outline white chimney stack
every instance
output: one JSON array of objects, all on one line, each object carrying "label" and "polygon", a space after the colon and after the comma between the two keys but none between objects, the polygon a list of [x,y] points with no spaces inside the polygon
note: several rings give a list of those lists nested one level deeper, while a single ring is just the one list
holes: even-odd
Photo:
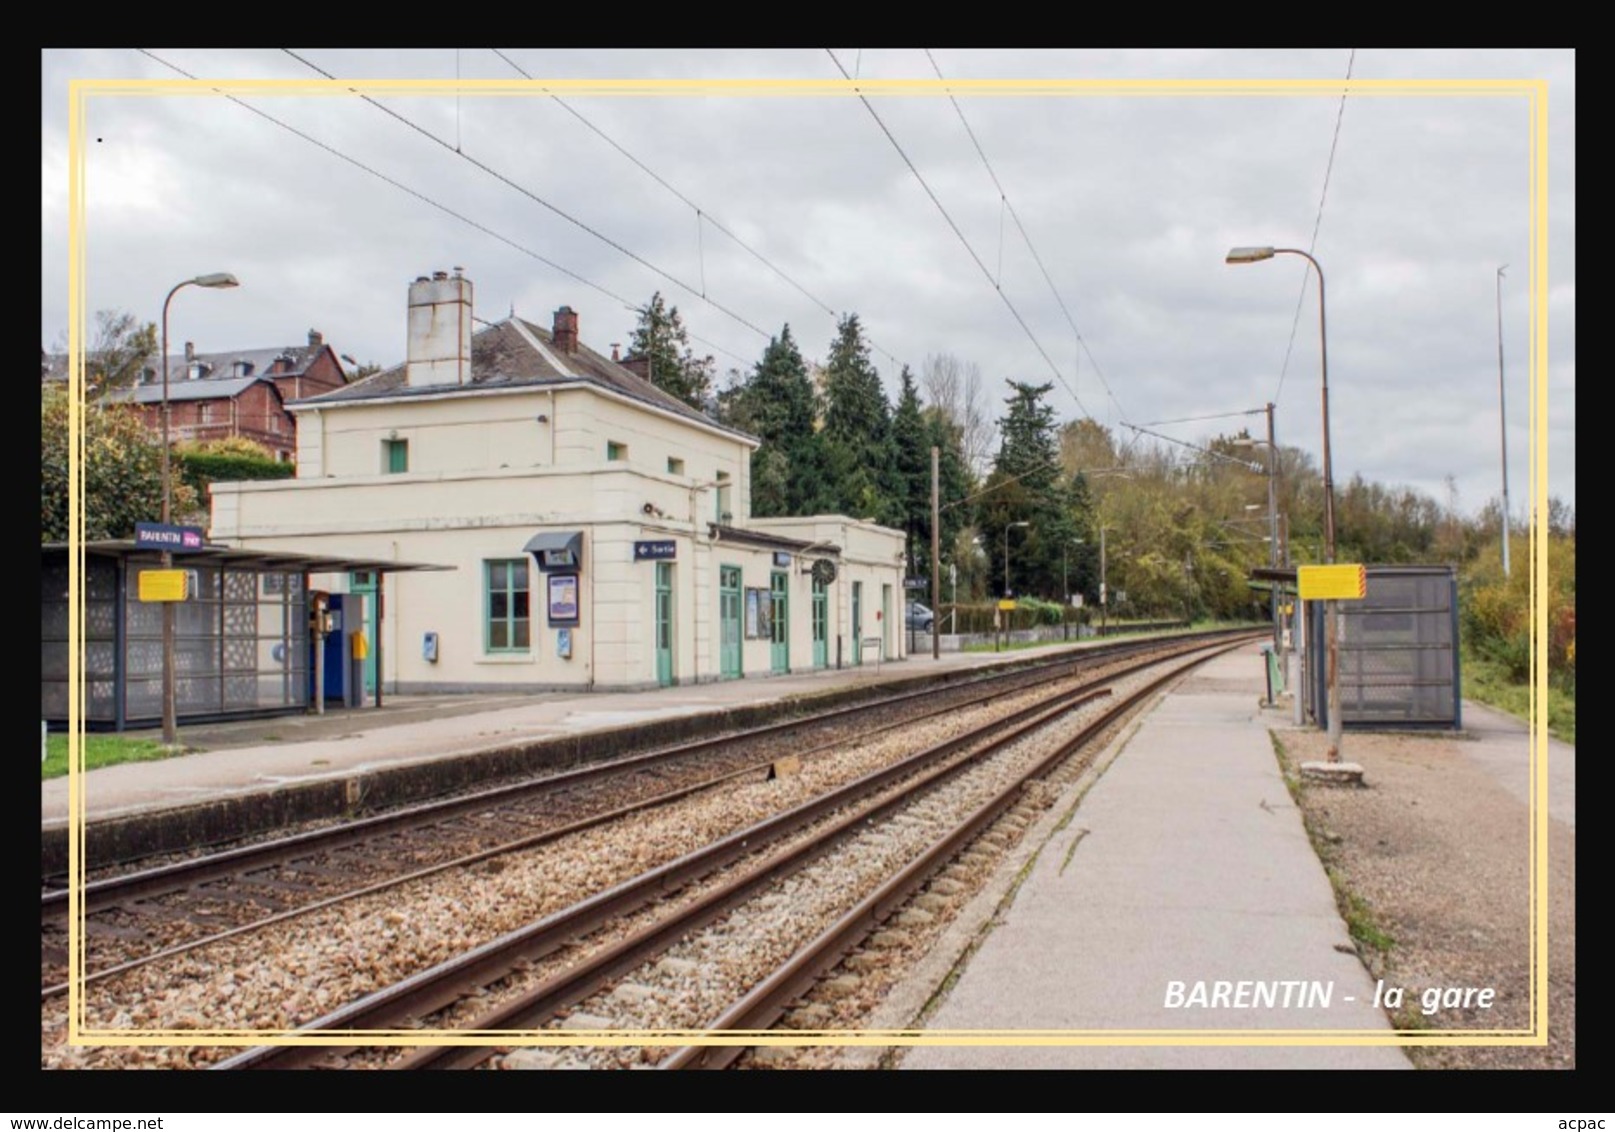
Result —
[{"label": "white chimney stack", "polygon": [[457,271],[453,276],[439,270],[430,278],[421,275],[410,285],[408,296],[408,339],[406,383],[409,387],[469,384],[471,380],[472,284]]}]

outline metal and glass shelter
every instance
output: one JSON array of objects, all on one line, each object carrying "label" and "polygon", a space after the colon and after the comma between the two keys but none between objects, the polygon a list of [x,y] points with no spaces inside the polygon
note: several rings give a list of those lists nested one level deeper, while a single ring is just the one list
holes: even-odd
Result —
[{"label": "metal and glass shelter", "polygon": [[[375,616],[378,626],[385,611],[384,578],[391,572],[453,569],[433,564],[209,545],[174,555],[172,568],[192,573],[186,600],[175,604],[175,699],[177,719],[188,722],[301,713],[312,703],[309,599],[311,574],[372,572],[377,580]],[[86,729],[115,731],[161,724],[163,690],[162,605],[139,600],[141,572],[162,568],[161,551],[125,539],[81,543],[80,594],[70,592],[68,543],[42,544],[41,612],[42,720],[64,726],[68,719],[71,656],[68,613],[75,596],[81,599],[82,633],[78,655]],[[376,682],[376,704],[381,705],[381,684]]]}]

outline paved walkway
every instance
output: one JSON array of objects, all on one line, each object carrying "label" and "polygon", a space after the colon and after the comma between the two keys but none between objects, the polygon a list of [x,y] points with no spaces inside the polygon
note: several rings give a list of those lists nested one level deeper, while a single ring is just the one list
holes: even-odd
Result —
[{"label": "paved walkway", "polygon": [[[1268,731],[1278,714],[1260,710],[1262,668],[1254,650],[1239,650],[1211,663],[1176,686],[1138,726],[1063,827],[1052,831],[1019,890],[926,1027],[930,1030],[1046,1032],[1042,1040],[1069,1041],[1074,1030],[1117,1044],[1146,1031],[1227,1030],[1243,1034],[1279,1030],[1392,1032],[1384,1012],[1373,1005],[1375,986],[1355,954],[1324,874],[1280,773]],[[1396,1046],[1037,1045],[917,1046],[905,1057],[903,1068],[1408,1068],[1409,1062]],[[1050,813],[1050,824],[1071,810],[1068,804]]]}]

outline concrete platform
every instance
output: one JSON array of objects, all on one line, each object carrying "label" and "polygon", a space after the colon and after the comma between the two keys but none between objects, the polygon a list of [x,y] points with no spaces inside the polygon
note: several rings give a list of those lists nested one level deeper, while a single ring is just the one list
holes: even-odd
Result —
[{"label": "concrete platform", "polygon": [[[915,1046],[901,1062],[904,1069],[1017,1068],[1410,1068],[1397,1046],[1141,1045],[1138,1041],[1172,1041],[1178,1031],[1350,1031],[1386,1035],[1392,1031],[1335,906],[1332,890],[1280,773],[1268,729],[1280,713],[1261,710],[1262,668],[1254,647],[1220,657],[1183,680],[1105,756],[1109,761],[1080,803],[1068,797],[1046,818],[1031,871],[995,915],[945,999],[924,1024],[928,1031],[1021,1031],[1063,1044],[1015,1045],[1013,1033],[992,1045]],[[1077,1034],[1107,1044],[1077,1045]]]},{"label": "concrete platform", "polygon": [[[367,801],[405,802],[436,787],[469,787],[478,779],[555,761],[602,757],[609,747],[655,745],[721,726],[746,726],[802,708],[803,700],[850,701],[872,686],[949,678],[1008,664],[1025,663],[1096,644],[1090,641],[1005,651],[926,655],[856,667],[625,693],[559,693],[384,696],[384,707],[180,727],[177,738],[197,752],[162,760],[122,764],[86,772],[81,781],[87,827],[131,822],[166,812],[211,811],[211,825],[307,820],[327,808],[339,813],[359,794]],[[53,842],[64,842],[68,813],[68,779],[64,776],[42,782],[41,817],[49,861]]]}]

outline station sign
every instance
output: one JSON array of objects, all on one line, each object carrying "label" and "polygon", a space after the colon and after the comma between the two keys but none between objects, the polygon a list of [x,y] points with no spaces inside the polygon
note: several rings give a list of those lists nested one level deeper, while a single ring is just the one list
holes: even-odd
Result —
[{"label": "station sign", "polygon": [[199,551],[204,549],[204,531],[198,527],[142,522],[137,522],[135,532],[135,542],[137,546],[178,552]]},{"label": "station sign", "polygon": [[1361,564],[1337,564],[1333,565],[1304,565],[1298,567],[1299,596],[1304,600],[1359,600],[1366,597],[1366,567]]},{"label": "station sign", "polygon": [[634,541],[634,561],[671,560],[676,558],[677,544],[675,540],[650,540],[646,541]]},{"label": "station sign", "polygon": [[183,569],[168,569],[164,570],[141,570],[138,576],[138,599],[143,602],[182,602],[188,597],[188,577],[191,572]]}]

